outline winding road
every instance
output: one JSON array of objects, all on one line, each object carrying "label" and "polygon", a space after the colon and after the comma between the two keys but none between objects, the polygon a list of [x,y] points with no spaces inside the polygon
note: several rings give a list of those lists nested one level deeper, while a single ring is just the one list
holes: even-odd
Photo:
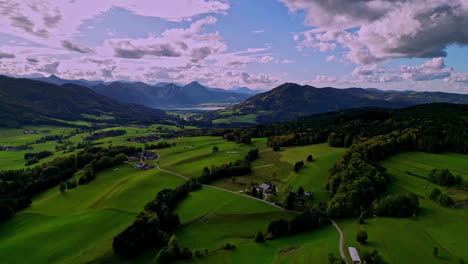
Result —
[{"label": "winding road", "polygon": [[[230,190],[215,186],[212,185],[202,184],[202,186],[210,188],[212,188],[231,193],[247,198],[248,198],[262,202],[270,205],[282,210],[294,213],[300,213],[295,211],[289,210],[269,202],[262,199],[256,198],[251,196],[243,195],[239,193]],[[158,157],[156,160],[156,168],[160,170],[161,171],[177,176],[186,180],[190,180],[190,178],[174,172],[160,168],[158,163],[160,155],[158,153]]]},{"label": "winding road", "polygon": [[339,249],[341,257],[345,262],[346,264],[347,262],[345,255],[343,246],[344,242],[343,232],[341,230],[338,225],[334,220],[330,219],[330,222],[331,220],[333,226],[336,228],[340,235],[339,245]]},{"label": "winding road", "polygon": [[[282,210],[298,214],[300,212],[289,210],[274,204],[266,201],[262,199],[256,198],[251,196],[243,195],[239,193],[219,187],[205,184],[202,184],[202,186],[210,188],[212,188],[231,193],[247,198],[259,201],[270,205]],[[347,261],[345,255],[343,245],[344,247],[344,240],[343,233],[337,224],[333,219],[329,219],[332,223],[332,225],[336,228],[340,235],[339,245],[339,249],[341,257],[345,262],[347,264]],[[158,162],[160,157],[159,153],[155,164],[158,170],[171,174],[186,180],[190,180],[191,179],[187,177],[177,173],[167,170],[160,168]]]}]

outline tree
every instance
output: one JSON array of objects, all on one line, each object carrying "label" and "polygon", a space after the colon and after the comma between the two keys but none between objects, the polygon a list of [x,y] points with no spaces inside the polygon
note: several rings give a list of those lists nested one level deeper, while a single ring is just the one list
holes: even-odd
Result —
[{"label": "tree", "polygon": [[256,186],[252,187],[251,195],[254,197],[257,197],[258,195],[258,193],[256,187],[254,187]]},{"label": "tree", "polygon": [[272,147],[273,151],[278,152],[276,151],[280,151],[280,145],[277,143],[273,143]]},{"label": "tree", "polygon": [[366,224],[365,219],[362,213],[361,216],[359,218],[359,224],[364,225],[362,224]]},{"label": "tree", "polygon": [[436,201],[439,196],[441,195],[441,191],[437,188],[434,188],[429,197],[431,200]]},{"label": "tree", "polygon": [[450,197],[446,194],[442,194],[438,196],[438,200],[441,205],[447,207],[452,207],[454,204],[454,202],[451,197]]},{"label": "tree", "polygon": [[312,155],[308,155],[307,160],[308,162],[312,162],[313,160],[313,156]]},{"label": "tree", "polygon": [[302,161],[298,161],[300,162],[296,162],[294,167],[294,171],[297,173],[298,173],[300,169],[304,166],[304,162]]},{"label": "tree", "polygon": [[304,189],[301,185],[298,189],[298,195],[301,195],[301,197],[304,193]]},{"label": "tree", "polygon": [[66,183],[65,182],[61,182],[60,185],[60,192],[62,192],[66,191],[67,187]]},{"label": "tree", "polygon": [[212,149],[212,153],[215,153],[219,151],[219,148],[216,146],[215,145]]},{"label": "tree", "polygon": [[255,235],[255,240],[253,240],[257,243],[261,243],[265,241],[262,232],[258,232],[256,236]]},{"label": "tree", "polygon": [[356,241],[360,243],[361,244],[365,244],[368,238],[368,235],[366,231],[365,230],[361,230],[357,233],[356,240]]}]

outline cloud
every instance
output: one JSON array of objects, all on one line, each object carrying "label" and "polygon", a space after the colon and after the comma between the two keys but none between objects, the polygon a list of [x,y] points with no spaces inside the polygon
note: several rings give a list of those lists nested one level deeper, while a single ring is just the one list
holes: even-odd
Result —
[{"label": "cloud", "polygon": [[326,58],[326,60],[327,62],[332,61],[335,59],[335,56],[333,55],[329,56]]},{"label": "cloud", "polygon": [[402,65],[397,68],[378,68],[377,65],[363,66],[356,67],[351,74],[351,77],[356,78],[362,82],[394,82],[403,81],[403,80],[416,82],[437,80],[447,78],[451,76],[454,70],[445,66],[444,58],[434,58],[423,63],[423,64],[416,66],[412,66]]},{"label": "cloud", "polygon": [[270,56],[262,56],[259,60],[260,63],[267,63],[271,62],[275,60],[274,57]]},{"label": "cloud", "polygon": [[2,52],[0,50],[0,59],[4,59],[6,58],[8,59],[15,58],[15,55],[13,54]]},{"label": "cloud", "polygon": [[445,82],[453,83],[457,83],[468,84],[468,73],[452,73],[451,76],[444,79]]},{"label": "cloud", "polygon": [[58,65],[59,67],[60,62],[52,62],[54,63],[46,64],[37,68],[37,71],[42,72],[48,74],[53,74],[57,73]]},{"label": "cloud", "polygon": [[222,41],[219,33],[200,33],[204,25],[213,24],[217,22],[216,18],[209,16],[208,17],[195,21],[186,29],[180,28],[170,29],[165,31],[159,36],[151,36],[147,38],[139,39],[107,39],[105,44],[107,48],[113,51],[113,55],[117,57],[132,59],[140,59],[146,56],[167,57],[183,57],[190,58],[190,61],[195,63],[205,59],[212,54],[217,54],[225,51],[227,47]]},{"label": "cloud", "polygon": [[90,0],[71,1],[55,0],[32,0],[28,1],[18,0],[11,0],[7,1],[0,1],[0,32],[20,37],[40,43],[54,43],[58,46],[63,39],[69,39],[75,36],[79,33],[79,26],[85,21],[96,17],[109,11],[113,8],[122,8],[131,12],[136,15],[148,17],[156,17],[171,21],[178,21],[189,20],[193,17],[199,15],[213,13],[225,13],[230,7],[226,1],[208,0],[142,0],[138,1],[132,0],[118,0],[112,1],[104,0],[100,1]]},{"label": "cloud", "polygon": [[255,34],[261,34],[265,32],[265,30],[261,29],[263,30],[253,30],[252,33]]},{"label": "cloud", "polygon": [[32,63],[37,63],[40,61],[38,59],[30,57],[26,58],[27,62]]},{"label": "cloud", "polygon": [[285,59],[281,61],[281,63],[286,64],[290,64],[294,62],[293,60]]},{"label": "cloud", "polygon": [[65,40],[61,41],[62,47],[66,48],[68,50],[76,52],[88,54],[90,53],[94,53],[95,52],[91,49],[85,46]]},{"label": "cloud", "polygon": [[284,3],[291,11],[306,10],[305,24],[317,28],[296,36],[299,48],[310,47],[324,51],[329,50],[335,45],[340,45],[348,51],[344,55],[347,60],[356,64],[373,64],[396,58],[432,58],[443,57],[447,55],[445,49],[451,44],[468,45],[468,8],[465,0],[338,0],[333,1],[323,0],[278,0]]},{"label": "cloud", "polygon": [[312,81],[317,82],[336,82],[337,80],[337,78],[331,76],[325,75],[317,75],[315,79],[315,80]]}]

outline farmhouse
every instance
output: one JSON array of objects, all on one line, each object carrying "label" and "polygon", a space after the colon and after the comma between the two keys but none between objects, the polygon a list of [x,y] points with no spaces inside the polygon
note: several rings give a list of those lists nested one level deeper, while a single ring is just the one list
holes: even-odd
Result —
[{"label": "farmhouse", "polygon": [[155,134],[150,134],[152,135],[138,137],[129,139],[127,140],[130,141],[141,143],[154,142],[160,140],[161,138],[160,136]]},{"label": "farmhouse", "polygon": [[154,153],[150,151],[143,151],[141,154],[141,159],[144,160],[155,160],[157,157],[158,156]]},{"label": "farmhouse", "polygon": [[136,163],[134,166],[135,168],[140,169],[151,169],[155,167],[155,165],[146,163]]},{"label": "farmhouse", "polygon": [[263,193],[275,194],[276,192],[276,186],[270,182],[266,182],[262,183],[259,187],[259,189],[263,191]]},{"label": "farmhouse", "polygon": [[349,249],[349,253],[351,257],[352,261],[352,263],[356,263],[361,264],[361,261],[357,251],[356,248],[352,247],[347,248]]}]

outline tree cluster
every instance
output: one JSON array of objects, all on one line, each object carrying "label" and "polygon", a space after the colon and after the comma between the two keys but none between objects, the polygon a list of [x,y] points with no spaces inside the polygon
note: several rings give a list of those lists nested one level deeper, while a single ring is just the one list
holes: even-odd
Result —
[{"label": "tree cluster", "polygon": [[40,151],[42,152],[34,153],[25,153],[24,158],[26,161],[26,166],[30,166],[30,165],[38,163],[41,159],[48,157],[53,155],[53,153],[49,151]]},{"label": "tree cluster", "polygon": [[295,173],[298,173],[300,169],[304,166],[304,162],[302,161],[297,162],[295,163],[294,168]]},{"label": "tree cluster", "polygon": [[252,136],[249,132],[241,132],[235,131],[223,135],[223,138],[229,141],[232,141],[237,143],[251,144],[251,140]]},{"label": "tree cluster", "polygon": [[[167,148],[171,146],[173,146],[173,145],[167,142],[159,142],[156,144],[145,144],[144,147],[145,150],[149,150],[160,149]],[[175,146],[175,143],[174,144]]]},{"label": "tree cluster", "polygon": [[292,219],[288,220],[282,219],[273,221],[269,224],[268,229],[268,233],[273,237],[279,237],[299,233],[305,231],[316,229],[325,225],[331,224],[324,210],[318,207],[319,206],[314,206],[313,208],[306,210]]},{"label": "tree cluster", "polygon": [[374,202],[373,207],[374,213],[379,216],[400,217],[410,217],[416,214],[419,208],[419,201],[417,196],[412,194],[403,195],[390,195],[382,198]]},{"label": "tree cluster", "polygon": [[212,166],[211,170],[207,167],[204,168],[202,174],[198,177],[198,181],[205,184],[219,179],[224,178],[235,176],[239,176],[247,174],[251,172],[251,162],[258,158],[258,153],[259,153],[258,149],[254,149],[249,151],[243,160],[239,160],[219,166]]},{"label": "tree cluster", "polygon": [[429,197],[432,200],[438,202],[443,206],[447,207],[451,207],[455,204],[454,203],[453,199],[446,194],[442,194],[442,192],[437,188],[435,188],[431,193]]},{"label": "tree cluster", "polygon": [[373,201],[383,193],[386,187],[388,180],[388,176],[385,169],[376,162],[399,151],[409,150],[414,148],[417,137],[417,130],[413,129],[406,129],[402,131],[395,131],[391,133],[361,140],[352,145],[349,151],[344,154],[330,171],[329,182],[327,187],[333,198],[328,204],[327,212],[331,217],[353,216],[357,216],[363,211],[371,206]]},{"label": "tree cluster", "polygon": [[178,215],[172,212],[178,202],[185,198],[189,192],[200,189],[201,187],[197,180],[193,179],[186,182],[173,190],[169,189],[165,189],[159,192],[155,199],[146,204],[144,211],[140,213],[132,224],[114,238],[113,243],[113,248],[116,253],[124,257],[129,258],[133,257],[152,247],[167,245],[165,253],[161,257],[164,259],[178,256],[178,252],[176,249],[172,250],[170,246],[175,246],[174,242],[168,244],[170,236],[180,224]]},{"label": "tree cluster", "polygon": [[120,136],[126,134],[126,130],[108,130],[106,131],[96,132],[89,136],[84,139],[89,140],[97,140],[110,137],[115,137]]},{"label": "tree cluster", "polygon": [[463,180],[461,176],[455,176],[447,169],[432,169],[430,173],[428,179],[432,182],[439,185],[444,186],[450,186],[458,184],[461,184]]}]

